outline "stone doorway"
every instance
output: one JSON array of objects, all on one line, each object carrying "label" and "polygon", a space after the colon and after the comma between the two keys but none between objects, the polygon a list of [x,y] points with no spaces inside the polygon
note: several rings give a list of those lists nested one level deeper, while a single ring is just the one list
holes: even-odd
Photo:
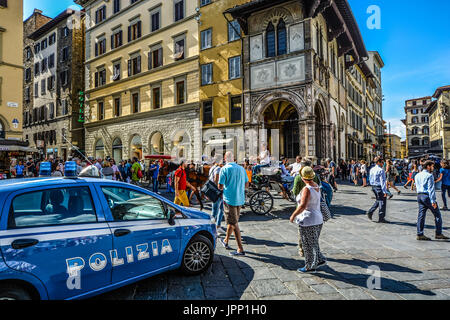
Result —
[{"label": "stone doorway", "polygon": [[293,159],[300,154],[300,141],[299,116],[296,108],[289,101],[276,101],[267,106],[262,116],[261,120],[263,129],[266,129],[266,141],[268,142],[269,150],[273,156],[282,156]]}]

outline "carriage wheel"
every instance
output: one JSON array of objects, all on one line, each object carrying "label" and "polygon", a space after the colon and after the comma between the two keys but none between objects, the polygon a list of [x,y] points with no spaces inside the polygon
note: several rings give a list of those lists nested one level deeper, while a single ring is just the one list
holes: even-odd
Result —
[{"label": "carriage wheel", "polygon": [[250,207],[252,211],[256,214],[261,215],[265,215],[269,213],[270,213],[273,208],[274,204],[274,200],[271,194],[266,191],[259,191],[252,195],[249,202]]}]

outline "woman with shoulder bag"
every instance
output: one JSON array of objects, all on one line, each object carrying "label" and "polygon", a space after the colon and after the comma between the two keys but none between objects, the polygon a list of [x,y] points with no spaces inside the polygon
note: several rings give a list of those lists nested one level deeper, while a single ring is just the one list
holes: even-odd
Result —
[{"label": "woman with shoulder bag", "polygon": [[319,187],[314,181],[315,173],[311,167],[304,167],[301,172],[301,176],[306,185],[306,187],[302,190],[301,203],[292,215],[289,222],[299,224],[301,240],[305,257],[305,267],[298,269],[299,272],[308,273],[315,272],[317,268],[326,265],[326,260],[320,251],[319,240],[320,235],[324,221],[324,217],[321,211],[321,192]]}]

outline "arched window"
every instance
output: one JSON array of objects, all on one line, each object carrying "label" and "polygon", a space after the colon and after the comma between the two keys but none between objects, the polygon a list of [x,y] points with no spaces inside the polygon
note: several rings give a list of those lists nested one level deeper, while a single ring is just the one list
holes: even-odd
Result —
[{"label": "arched window", "polygon": [[159,132],[157,132],[152,136],[151,141],[151,146],[152,154],[159,155],[165,154],[164,153],[164,140],[162,134]]},{"label": "arched window", "polygon": [[102,139],[101,139],[99,140],[98,140],[95,146],[95,158],[97,159],[99,158],[104,159],[105,152],[104,149],[104,144]]},{"label": "arched window", "polygon": [[422,133],[425,134],[429,134],[429,127],[425,127],[422,129]]},{"label": "arched window", "polygon": [[275,29],[272,23],[270,22],[266,30],[266,56],[269,57],[274,57],[276,54],[276,44],[275,33]]},{"label": "arched window", "polygon": [[286,27],[285,23],[283,19],[281,19],[277,27],[277,53],[278,55],[282,55],[287,53],[287,34]]},{"label": "arched window", "polygon": [[143,154],[142,141],[141,137],[139,135],[135,135],[132,140],[131,143],[131,153],[132,157],[137,157],[138,159],[142,159]]},{"label": "arched window", "polygon": [[430,144],[429,142],[429,138],[427,137],[426,136],[423,140],[423,145],[426,146]]},{"label": "arched window", "polygon": [[113,158],[116,162],[116,163],[122,160],[123,160],[122,155],[123,149],[122,142],[120,138],[116,138],[113,142],[112,147],[113,154]]}]

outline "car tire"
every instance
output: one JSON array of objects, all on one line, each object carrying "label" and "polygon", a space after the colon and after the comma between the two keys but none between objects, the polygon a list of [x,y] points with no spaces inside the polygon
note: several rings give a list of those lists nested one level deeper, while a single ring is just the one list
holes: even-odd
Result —
[{"label": "car tire", "polygon": [[5,285],[0,287],[0,300],[32,300],[32,298],[28,291],[19,286],[11,285]]},{"label": "car tire", "polygon": [[181,266],[181,271],[186,275],[190,275],[192,276],[201,274],[207,270],[213,262],[214,254],[214,250],[213,245],[210,240],[206,237],[201,235],[195,235],[190,241],[186,247],[185,251],[183,255]]}]

